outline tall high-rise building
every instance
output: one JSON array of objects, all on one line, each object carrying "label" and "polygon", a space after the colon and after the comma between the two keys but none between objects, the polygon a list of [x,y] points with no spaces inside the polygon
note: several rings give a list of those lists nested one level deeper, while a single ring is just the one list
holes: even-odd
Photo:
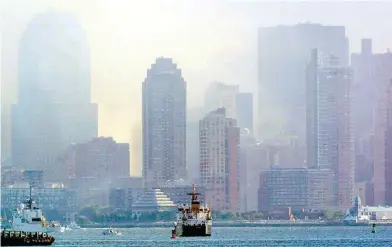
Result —
[{"label": "tall high-rise building", "polygon": [[391,177],[392,173],[392,158],[391,154],[392,150],[392,101],[392,78],[390,81],[383,86],[384,90],[384,93],[381,97],[378,107],[375,122],[376,126],[375,133],[375,144],[374,154],[375,158],[374,163],[374,203],[378,205],[383,205],[392,203],[392,181]]},{"label": "tall high-rise building", "polygon": [[236,97],[236,118],[238,123],[238,127],[242,129],[248,129],[253,135],[253,94],[251,93],[238,93]]},{"label": "tall high-rise building", "polygon": [[387,121],[385,133],[385,155],[386,153],[385,162],[385,205],[392,205],[392,78],[391,78],[387,86],[387,91],[386,95],[387,99]]},{"label": "tall high-rise building", "polygon": [[361,44],[361,53],[353,53],[351,56],[351,66],[353,70],[353,76],[352,97],[353,101],[352,108],[352,114],[354,127],[355,149],[355,178],[356,182],[371,181],[373,178],[373,152],[371,143],[373,142],[374,134],[374,123],[378,97],[377,92],[378,83],[373,80],[373,68],[372,39],[362,39]]},{"label": "tall high-rise building", "polygon": [[59,173],[58,170],[62,164],[59,160],[60,155],[65,151],[69,144],[87,141],[97,136],[98,128],[97,105],[90,103],[90,55],[84,31],[72,15],[60,13],[44,13],[34,18],[29,24],[20,42],[19,55],[19,76],[18,103],[12,107],[12,139],[12,161],[13,165],[35,170],[43,170],[46,180],[53,180],[62,179],[63,174]]},{"label": "tall high-rise building", "polygon": [[373,178],[374,184],[374,205],[382,205],[386,204],[386,193],[391,193],[391,191],[387,191],[387,181],[386,175],[388,162],[388,148],[389,136],[387,136],[388,132],[388,113],[390,106],[389,97],[390,99],[390,85],[389,83],[392,77],[392,53],[387,53],[381,54],[374,54],[372,58],[372,83],[376,83],[376,102],[374,122],[374,166],[373,170],[374,172]]},{"label": "tall high-rise building", "polygon": [[309,51],[312,49],[317,49],[323,53],[332,54],[338,57],[344,67],[348,65],[348,41],[346,37],[344,26],[324,26],[316,24],[299,24],[292,26],[281,26],[260,28],[258,35],[258,108],[258,123],[257,130],[259,139],[274,138],[282,133],[289,135],[298,135],[301,147],[301,151],[305,156],[306,130],[306,96],[305,75],[306,63],[309,59]]},{"label": "tall high-rise building", "polygon": [[199,184],[199,126],[199,120],[205,115],[204,110],[204,106],[199,108],[188,108],[187,115],[187,128],[186,143],[187,141],[186,147],[187,151],[186,155],[187,161],[186,160],[187,168],[187,175],[188,181],[194,183]]},{"label": "tall high-rise building", "polygon": [[240,158],[240,133],[235,120],[226,116],[225,108],[220,108],[211,112],[199,122],[200,148],[200,182],[206,189],[206,200],[209,205],[217,210],[222,210],[239,211],[240,207],[240,188],[239,184],[240,176],[239,166]]},{"label": "tall high-rise building", "polygon": [[169,180],[172,181],[186,178],[186,98],[186,83],[181,74],[181,70],[177,66],[170,58],[165,58],[159,57],[147,72],[147,76],[143,84],[142,100],[143,114],[142,124],[143,130],[143,177],[146,186],[158,186],[164,184]]},{"label": "tall high-rise building", "polygon": [[354,175],[354,152],[353,133],[350,110],[351,99],[350,88],[351,90],[352,74],[351,69],[340,66],[338,57],[326,55],[328,56],[320,56],[320,67],[318,72],[317,109],[317,129],[318,133],[317,154],[318,155],[317,164],[318,168],[323,169],[328,169],[334,171],[333,192],[333,206],[344,207],[349,207],[353,203]]},{"label": "tall high-rise building", "polygon": [[317,128],[318,126],[317,121],[318,117],[317,92],[318,88],[317,84],[318,82],[317,78],[318,70],[318,53],[317,49],[313,49],[310,56],[310,60],[306,69],[306,148],[307,146],[306,155],[306,163],[308,167],[317,167],[318,146],[317,148],[318,138],[318,132]]},{"label": "tall high-rise building", "polygon": [[239,85],[229,85],[219,82],[214,82],[209,85],[206,91],[205,96],[205,110],[208,112],[214,110],[218,108],[226,108],[226,117],[237,119],[237,102],[236,104],[237,95],[239,92]]}]

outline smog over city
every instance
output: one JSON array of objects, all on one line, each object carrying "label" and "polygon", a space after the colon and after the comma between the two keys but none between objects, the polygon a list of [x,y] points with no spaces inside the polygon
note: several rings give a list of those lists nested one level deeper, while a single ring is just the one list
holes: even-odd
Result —
[{"label": "smog over city", "polygon": [[[159,227],[176,222],[171,237],[192,236],[234,236],[236,242],[248,233],[234,232],[228,224],[261,224],[264,220],[286,232],[286,224],[333,225],[341,228],[338,238],[345,232],[355,239],[359,233],[348,230],[347,225],[369,225],[385,227],[381,239],[392,242],[388,225],[392,223],[392,148],[392,32],[392,1],[303,1],[145,0],[4,0],[0,2],[1,162],[1,222],[11,230],[31,232],[20,205],[32,196],[37,203],[44,216],[38,232],[48,232],[59,224],[72,228],[71,222],[86,228],[109,228],[103,235],[118,234],[110,226]],[[307,232],[300,226],[301,232],[291,237],[305,241],[290,246],[305,246]],[[54,241],[69,241],[71,246],[78,246],[74,235],[70,241],[65,236]],[[87,234],[94,241],[99,238],[95,230]],[[195,233],[193,220],[203,228]],[[212,230],[212,219],[222,229]],[[261,236],[256,245],[268,245]],[[2,233],[2,241],[8,241],[9,233]],[[147,245],[142,233],[139,245]],[[159,230],[151,230],[151,235],[162,234]],[[369,245],[365,237],[360,244]],[[123,230],[122,239],[130,232]],[[317,246],[329,246],[322,241]],[[255,244],[247,241],[244,246]],[[262,231],[255,225],[254,231]]]}]

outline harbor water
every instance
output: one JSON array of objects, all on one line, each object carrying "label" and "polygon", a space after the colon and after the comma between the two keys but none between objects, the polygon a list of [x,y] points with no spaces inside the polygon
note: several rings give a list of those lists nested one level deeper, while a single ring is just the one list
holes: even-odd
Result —
[{"label": "harbor water", "polygon": [[162,247],[177,246],[189,247],[200,246],[273,246],[291,246],[295,247],[308,246],[328,247],[337,246],[379,246],[388,247],[392,246],[392,226],[376,226],[376,233],[372,233],[372,226],[327,226],[305,227],[286,226],[284,227],[213,227],[212,237],[199,237],[171,239],[171,228],[137,228],[117,229],[123,234],[120,236],[106,236],[102,235],[103,229],[84,229],[68,231],[64,233],[54,233],[56,240],[53,246],[126,246],[132,247],[141,246],[158,246]]}]

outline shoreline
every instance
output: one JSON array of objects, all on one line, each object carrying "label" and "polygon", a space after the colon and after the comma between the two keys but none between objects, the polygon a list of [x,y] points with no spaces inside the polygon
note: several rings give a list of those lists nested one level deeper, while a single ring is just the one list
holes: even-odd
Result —
[{"label": "shoreline", "polygon": [[[295,222],[287,221],[274,221],[252,222],[238,222],[222,221],[213,222],[213,227],[282,227],[286,226],[305,227],[316,227],[321,226],[325,227],[334,226],[367,226],[370,225],[365,223],[361,224],[352,224],[348,225],[341,221],[317,222],[303,222],[299,221]],[[158,228],[166,228],[173,227],[173,222],[126,222],[122,223],[118,223],[102,224],[103,223],[81,225],[81,227],[86,228],[105,228],[110,226],[116,228],[151,228],[149,227]]]}]

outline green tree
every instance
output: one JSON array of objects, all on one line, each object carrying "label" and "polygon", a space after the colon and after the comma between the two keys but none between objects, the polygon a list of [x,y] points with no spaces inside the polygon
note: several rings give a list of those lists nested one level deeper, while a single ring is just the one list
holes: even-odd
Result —
[{"label": "green tree", "polygon": [[333,217],[335,220],[339,220],[344,218],[345,215],[343,211],[335,211]]},{"label": "green tree", "polygon": [[338,220],[344,218],[344,212],[340,211],[328,210],[324,210],[322,215],[323,215],[324,218],[328,220]]}]

